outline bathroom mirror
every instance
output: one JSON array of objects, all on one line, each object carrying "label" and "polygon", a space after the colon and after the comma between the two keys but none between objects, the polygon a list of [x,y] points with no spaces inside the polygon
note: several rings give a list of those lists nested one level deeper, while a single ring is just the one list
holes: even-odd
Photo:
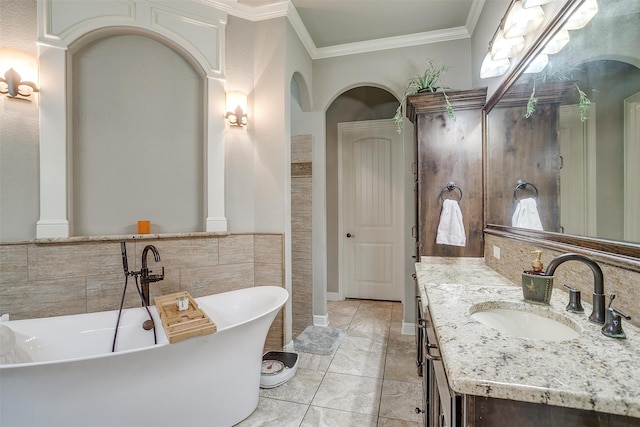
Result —
[{"label": "bathroom mirror", "polygon": [[[564,240],[579,245],[587,241],[599,248],[621,246],[630,247],[633,257],[640,252],[640,173],[640,0],[597,0],[599,10],[583,28],[564,31],[573,12],[593,0],[568,0],[487,104],[486,109],[486,223],[507,232]],[[519,199],[534,198],[543,230],[529,232],[527,223],[517,229],[511,221]],[[545,54],[545,49],[552,52],[551,44],[568,33],[569,41],[559,52]],[[531,185],[516,188],[520,179]],[[545,63],[538,72],[531,72],[536,65]]]}]

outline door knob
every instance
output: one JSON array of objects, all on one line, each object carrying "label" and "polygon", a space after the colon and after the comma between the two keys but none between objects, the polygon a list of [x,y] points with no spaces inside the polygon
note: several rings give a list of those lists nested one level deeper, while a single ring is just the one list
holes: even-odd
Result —
[{"label": "door knob", "polygon": [[348,238],[355,237],[355,235],[350,233],[347,233],[346,236]]}]

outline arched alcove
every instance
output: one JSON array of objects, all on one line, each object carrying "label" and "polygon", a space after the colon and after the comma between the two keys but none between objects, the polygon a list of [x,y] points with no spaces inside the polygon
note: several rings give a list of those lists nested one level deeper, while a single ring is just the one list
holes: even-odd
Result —
[{"label": "arched alcove", "polygon": [[78,49],[72,48],[72,139],[71,144],[72,233],[76,235],[103,235],[136,233],[136,219],[150,219],[152,233],[203,231],[203,155],[204,151],[203,118],[203,80],[200,72],[176,50],[147,36],[135,34],[116,34],[93,40]]},{"label": "arched alcove", "polygon": [[327,293],[338,293],[339,274],[338,269],[339,264],[338,255],[338,228],[339,224],[338,193],[338,123],[392,118],[399,104],[397,98],[388,90],[372,86],[360,86],[346,90],[335,98],[326,111],[326,204],[327,226]]},{"label": "arched alcove", "polygon": [[[198,91],[194,99],[202,105],[193,112],[196,121],[183,117],[182,126],[190,127],[193,140],[200,139],[199,148],[181,151],[171,144],[177,151],[164,153],[168,163],[183,155],[196,171],[189,181],[194,182],[194,176],[200,175],[200,184],[170,182],[171,186],[182,185],[186,204],[196,202],[192,210],[198,211],[196,221],[193,213],[188,213],[187,225],[174,223],[183,200],[174,196],[172,205],[174,229],[157,231],[193,231],[195,221],[199,231],[227,231],[224,197],[224,121],[225,99],[223,65],[225,13],[212,7],[192,2],[180,2],[170,6],[138,0],[133,0],[129,3],[105,2],[102,8],[88,9],[78,8],[74,2],[38,2],[38,36],[40,67],[40,217],[36,227],[36,238],[68,237],[72,235],[73,216],[77,202],[72,180],[78,177],[72,167],[74,150],[75,122],[71,115],[76,113],[80,116],[87,112],[73,109],[77,94],[73,90],[73,52],[107,34],[145,35],[155,40],[164,40],[177,54],[178,50],[197,72],[188,77],[166,78],[166,95],[161,102],[143,98],[141,107],[134,87],[120,98],[123,109],[132,109],[130,123],[151,118],[149,102],[155,102],[154,108],[180,108],[180,99],[172,100],[170,90],[183,91],[186,85]],[[100,194],[113,206],[112,213],[136,198],[136,194],[129,195],[132,181],[145,189],[133,188],[138,196],[154,186],[153,175],[171,175],[171,168],[164,164],[140,176],[131,175],[113,194]],[[148,145],[135,156],[141,162],[154,163],[154,135],[150,135]],[[129,69],[119,69],[120,76],[111,82],[115,94],[129,83]],[[181,137],[170,130],[161,136],[178,141]],[[82,135],[92,139],[101,129],[89,129]],[[124,174],[130,174],[136,163],[127,167],[114,167]],[[131,225],[136,219],[119,219],[118,228],[123,221]],[[137,78],[144,75],[144,71],[130,70]],[[143,78],[133,85],[145,86],[148,82]],[[157,63],[151,68],[165,68],[167,64]],[[104,141],[95,145],[103,149],[108,144]],[[100,86],[100,82],[91,79],[91,86]],[[154,205],[157,212],[163,211],[162,205]],[[147,69],[146,73],[155,75],[156,70]],[[167,121],[170,111],[160,120]],[[129,215],[144,215],[132,211]],[[162,194],[155,193],[156,198],[162,198]],[[106,64],[107,71],[113,64]],[[80,206],[81,216],[85,214]]]},{"label": "arched alcove", "polygon": [[303,76],[299,72],[295,72],[292,77],[291,85],[291,89],[292,97],[296,100],[302,111],[307,112],[311,111],[311,105],[310,92],[305,80]]}]

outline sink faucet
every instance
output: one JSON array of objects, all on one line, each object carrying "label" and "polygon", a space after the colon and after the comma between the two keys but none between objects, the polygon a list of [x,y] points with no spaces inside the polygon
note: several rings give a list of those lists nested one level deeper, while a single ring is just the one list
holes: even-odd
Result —
[{"label": "sink faucet", "polygon": [[594,260],[582,255],[574,253],[568,253],[559,256],[554,259],[548,264],[545,275],[549,276],[553,276],[558,266],[568,261],[580,261],[589,266],[593,272],[594,278],[593,309],[589,319],[592,323],[604,324],[605,320],[605,306],[604,283],[604,279],[602,271],[598,264]]},{"label": "sink faucet", "polygon": [[162,274],[158,275],[153,275],[151,270],[147,266],[147,258],[149,250],[153,253],[155,262],[160,262],[161,258],[159,253],[155,246],[151,245],[147,245],[143,250],[142,255],[142,265],[140,273],[140,281],[142,289],[143,304],[148,307],[149,303],[149,283],[156,282],[164,279],[164,267],[162,267]]}]

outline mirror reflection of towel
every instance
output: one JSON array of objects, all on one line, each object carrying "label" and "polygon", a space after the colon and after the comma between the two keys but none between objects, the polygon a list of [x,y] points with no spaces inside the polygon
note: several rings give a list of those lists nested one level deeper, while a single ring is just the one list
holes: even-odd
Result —
[{"label": "mirror reflection of towel", "polygon": [[542,231],[543,229],[537,208],[536,200],[533,198],[527,198],[519,200],[512,218],[512,226]]},{"label": "mirror reflection of towel", "polygon": [[436,242],[438,244],[457,246],[466,246],[466,239],[462,216],[461,210],[457,201],[449,199],[444,199],[443,206],[437,231]]}]

